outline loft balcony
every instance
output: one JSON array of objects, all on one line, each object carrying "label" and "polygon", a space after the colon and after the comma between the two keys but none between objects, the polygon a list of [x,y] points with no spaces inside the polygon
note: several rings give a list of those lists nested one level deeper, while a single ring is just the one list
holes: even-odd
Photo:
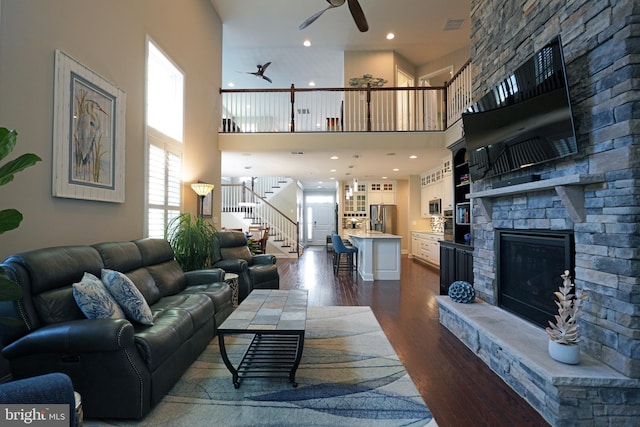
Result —
[{"label": "loft balcony", "polygon": [[347,133],[362,132],[444,132],[460,119],[462,113],[472,102],[471,64],[467,62],[448,83],[441,87],[376,87],[340,88],[296,88],[293,84],[290,88],[276,89],[221,89],[222,113],[219,132],[223,134],[245,133],[312,133],[343,132]]}]

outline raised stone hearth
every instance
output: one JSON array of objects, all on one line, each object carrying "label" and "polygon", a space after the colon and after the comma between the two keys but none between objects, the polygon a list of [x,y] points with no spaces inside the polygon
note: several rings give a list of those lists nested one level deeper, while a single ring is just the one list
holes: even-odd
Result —
[{"label": "raised stone hearth", "polygon": [[547,420],[552,426],[599,425],[636,426],[640,415],[640,380],[628,378],[590,356],[582,353],[579,365],[566,365],[554,360],[547,354],[548,336],[544,330],[499,308],[481,301],[470,304],[455,303],[447,296],[440,296],[436,298],[439,306],[440,322],[452,332]]}]

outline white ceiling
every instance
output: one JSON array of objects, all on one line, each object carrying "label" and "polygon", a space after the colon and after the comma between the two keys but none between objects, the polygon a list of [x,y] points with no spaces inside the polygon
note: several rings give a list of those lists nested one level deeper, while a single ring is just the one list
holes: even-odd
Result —
[{"label": "white ceiling", "polygon": [[[226,88],[229,82],[242,89],[271,88],[305,87],[309,81],[314,81],[317,87],[344,87],[343,51],[393,50],[415,65],[423,65],[469,45],[470,26],[469,17],[471,0],[359,0],[369,25],[369,32],[359,32],[351,16],[347,4],[327,11],[304,31],[297,28],[307,17],[329,6],[326,0],[210,0],[223,23],[222,87]],[[300,151],[300,147],[283,147],[279,150],[260,151],[243,148],[232,152],[225,148],[222,154],[222,176],[290,176],[303,182],[306,187],[315,188],[320,180],[328,183],[331,174],[326,167],[326,159],[332,154],[323,143],[324,151],[312,146],[304,148],[304,175],[300,174],[299,161],[292,161],[292,151]],[[397,152],[397,160],[411,151],[424,159],[433,153],[433,147],[398,147],[392,143],[393,149],[382,148],[370,151],[344,146],[340,147],[342,158],[358,155],[359,176],[380,177],[382,172],[390,168],[388,152]],[[428,168],[423,161],[419,163],[407,161],[398,176],[383,175],[399,179],[424,172]],[[274,81],[270,83],[247,73],[257,70],[256,65],[272,62],[265,74]],[[452,31],[443,30],[448,20],[464,19],[460,29]],[[393,41],[385,40],[388,32],[397,34]],[[307,48],[302,46],[303,40],[311,40],[312,46]],[[255,166],[244,170],[250,162]]]}]

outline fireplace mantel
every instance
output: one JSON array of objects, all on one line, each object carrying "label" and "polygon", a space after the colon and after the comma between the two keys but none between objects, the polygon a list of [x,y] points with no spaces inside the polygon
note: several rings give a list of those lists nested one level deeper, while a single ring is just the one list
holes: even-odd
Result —
[{"label": "fireplace mantel", "polygon": [[584,186],[605,182],[604,174],[576,174],[561,177],[548,179],[505,187],[475,192],[470,193],[467,198],[477,200],[480,207],[487,218],[492,218],[492,203],[491,199],[509,195],[540,191],[546,190],[554,188],[568,212],[571,218],[575,222],[584,222],[586,215],[584,204]]}]

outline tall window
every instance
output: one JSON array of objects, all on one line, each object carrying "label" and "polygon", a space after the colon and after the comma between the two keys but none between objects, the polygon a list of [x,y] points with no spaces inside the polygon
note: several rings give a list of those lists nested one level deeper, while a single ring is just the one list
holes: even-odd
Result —
[{"label": "tall window", "polygon": [[147,236],[152,237],[163,237],[168,222],[181,212],[181,193],[184,92],[184,75],[150,40],[148,44],[147,67],[147,139],[148,143],[147,192]]}]

